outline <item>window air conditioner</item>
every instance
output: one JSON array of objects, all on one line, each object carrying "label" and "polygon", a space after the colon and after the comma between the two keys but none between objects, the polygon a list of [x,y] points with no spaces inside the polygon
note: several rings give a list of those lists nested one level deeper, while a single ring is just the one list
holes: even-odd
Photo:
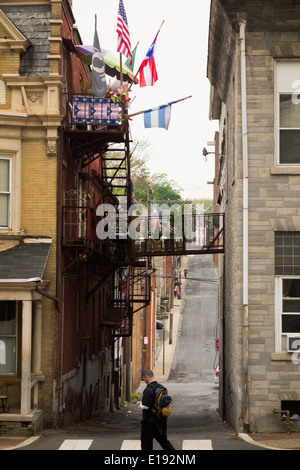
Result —
[{"label": "window air conditioner", "polygon": [[296,336],[297,335],[287,335],[287,351],[290,352],[295,352],[299,350],[299,354],[300,352],[300,335]]}]

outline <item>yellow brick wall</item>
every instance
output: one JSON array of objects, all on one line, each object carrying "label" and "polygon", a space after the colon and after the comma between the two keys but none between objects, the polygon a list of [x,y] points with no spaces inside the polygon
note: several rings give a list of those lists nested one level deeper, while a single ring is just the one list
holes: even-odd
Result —
[{"label": "yellow brick wall", "polygon": [[[22,142],[22,187],[21,210],[21,227],[26,230],[26,235],[35,236],[51,236],[53,240],[44,276],[44,279],[52,282],[45,292],[55,297],[56,294],[56,207],[57,161],[55,157],[48,157],[45,138],[40,137],[38,140],[27,140]],[[50,423],[52,418],[52,404],[53,398],[51,385],[53,378],[53,363],[55,340],[55,305],[53,301],[43,297],[42,300],[42,310],[43,314],[42,323],[42,369],[46,379],[45,383],[40,383],[39,405],[44,411],[44,415],[45,423]]]},{"label": "yellow brick wall", "polygon": [[[2,74],[7,73],[19,73],[20,61],[20,53],[8,50],[2,50],[0,53],[0,79],[2,79]],[[11,90],[6,89],[6,104],[0,104],[0,109],[11,109]],[[0,39],[11,39],[11,36],[5,28],[0,24]]]},{"label": "yellow brick wall", "polygon": [[[18,52],[10,51],[2,50],[4,51],[0,51],[0,81],[3,74],[18,74],[20,65],[20,55]],[[6,104],[0,104],[0,109],[11,109],[11,98],[12,94],[10,89],[6,87]],[[1,33],[0,36],[1,39]]]},{"label": "yellow brick wall", "polygon": [[25,228],[34,235],[41,235],[41,231],[45,235],[56,236],[56,184],[57,180],[56,173],[56,169],[57,163],[55,158],[47,156],[46,141],[44,137],[36,140],[23,141],[22,146],[22,227]]},{"label": "yellow brick wall", "polygon": [[52,19],[61,19],[62,12],[61,9],[61,3],[57,2],[58,3],[52,3]]},{"label": "yellow brick wall", "polygon": [[26,235],[37,236],[48,236],[52,237],[53,241],[50,258],[47,264],[46,279],[55,279],[55,260],[56,228],[57,192],[56,188],[57,180],[57,163],[56,158],[47,156],[46,144],[45,137],[40,139],[23,141],[22,146],[22,181],[21,204],[21,228],[26,230]]},{"label": "yellow brick wall", "polygon": [[9,39],[13,38],[11,36],[5,28],[0,24],[0,38],[3,39]]}]

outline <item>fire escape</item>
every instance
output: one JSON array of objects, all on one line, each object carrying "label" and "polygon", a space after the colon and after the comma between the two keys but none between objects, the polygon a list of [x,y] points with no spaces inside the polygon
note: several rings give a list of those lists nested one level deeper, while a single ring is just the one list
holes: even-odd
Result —
[{"label": "fire escape", "polygon": [[[89,263],[93,273],[98,280],[87,294],[85,299],[86,305],[108,278],[113,279],[113,294],[107,309],[103,314],[102,325],[119,330],[121,336],[130,336],[132,331],[132,317],[135,312],[150,303],[150,266],[147,258],[142,256],[138,258],[135,255],[135,242],[125,235],[119,233],[114,237],[99,238],[97,234],[97,225],[103,218],[97,213],[97,208],[106,204],[115,208],[117,213],[124,206],[126,211],[132,204],[132,187],[130,175],[130,130],[124,111],[118,104],[107,98],[102,99],[86,95],[74,95],[69,98],[69,105],[72,110],[72,118],[65,131],[74,168],[78,171],[82,179],[88,179],[97,193],[102,195],[100,199],[94,200],[80,188],[65,191],[62,213],[62,245],[68,261],[64,267],[64,273],[71,273],[79,263]],[[87,171],[97,159],[99,163],[100,171]]]}]

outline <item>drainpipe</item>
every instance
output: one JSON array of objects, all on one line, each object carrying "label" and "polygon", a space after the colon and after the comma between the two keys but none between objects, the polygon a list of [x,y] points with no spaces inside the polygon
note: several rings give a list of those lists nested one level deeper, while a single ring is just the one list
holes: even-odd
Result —
[{"label": "drainpipe", "polygon": [[242,142],[243,164],[243,403],[243,418],[244,432],[249,431],[249,401],[248,378],[248,341],[249,332],[248,309],[248,223],[248,144],[247,108],[247,93],[246,70],[246,43],[245,39],[246,33],[246,21],[242,20],[240,23],[240,36],[241,58],[241,89],[242,111]]}]

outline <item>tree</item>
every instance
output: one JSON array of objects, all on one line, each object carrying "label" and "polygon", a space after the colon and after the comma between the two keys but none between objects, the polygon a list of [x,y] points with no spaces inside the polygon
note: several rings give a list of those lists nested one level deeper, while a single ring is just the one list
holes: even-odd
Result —
[{"label": "tree", "polygon": [[173,189],[169,184],[165,185],[160,185],[155,187],[152,193],[154,198],[157,200],[162,200],[166,202],[169,200],[172,201],[181,200],[181,198],[180,194]]},{"label": "tree", "polygon": [[131,155],[131,178],[133,183],[134,195],[136,202],[147,206],[147,197],[149,191],[151,199],[164,200],[168,200],[172,201],[181,199],[180,193],[181,189],[175,181],[169,180],[167,174],[163,173],[159,173],[151,174],[151,173],[147,166],[147,162],[150,156],[150,147],[148,141],[143,141],[134,147],[138,154],[137,156]]}]

